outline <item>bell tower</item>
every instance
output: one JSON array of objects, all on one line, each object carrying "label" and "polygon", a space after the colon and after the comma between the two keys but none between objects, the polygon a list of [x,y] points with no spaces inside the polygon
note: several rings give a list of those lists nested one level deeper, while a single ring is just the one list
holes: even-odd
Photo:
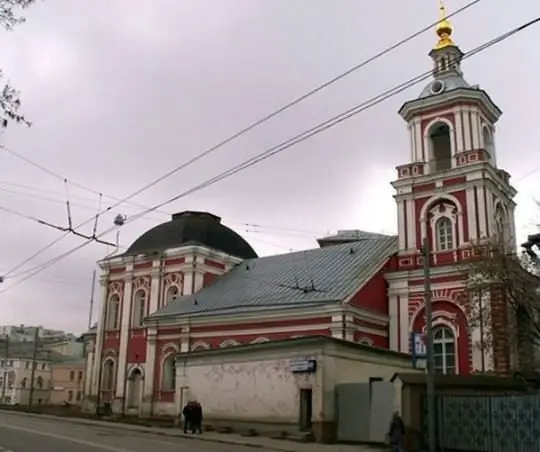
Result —
[{"label": "bell tower", "polygon": [[475,367],[472,362],[479,359],[474,356],[470,330],[466,316],[457,301],[464,289],[464,281],[458,270],[459,264],[471,257],[471,245],[496,235],[504,237],[507,243],[515,243],[514,213],[516,192],[509,182],[510,177],[507,172],[497,167],[496,144],[496,124],[503,113],[486,92],[477,85],[470,85],[465,79],[462,68],[463,53],[453,40],[453,26],[447,18],[445,6],[440,4],[440,20],[436,28],[437,42],[429,54],[433,65],[432,78],[416,98],[406,102],[398,112],[407,124],[410,152],[409,162],[397,167],[397,179],[393,183],[398,213],[399,248],[394,272],[388,274],[391,324],[390,341],[392,349],[409,352],[409,333],[425,329],[423,311],[423,282],[421,246],[424,238],[428,238],[432,255],[432,290],[435,335],[439,334],[440,342],[435,344],[435,349],[445,351],[435,366],[444,372],[466,373]]}]

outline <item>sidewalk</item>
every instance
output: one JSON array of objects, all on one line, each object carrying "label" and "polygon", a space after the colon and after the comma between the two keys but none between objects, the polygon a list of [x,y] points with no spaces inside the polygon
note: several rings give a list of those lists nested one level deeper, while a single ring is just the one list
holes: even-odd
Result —
[{"label": "sidewalk", "polygon": [[204,441],[266,449],[279,452],[381,452],[381,448],[356,445],[330,445],[315,443],[301,443],[284,440],[279,440],[263,437],[246,437],[236,434],[223,434],[212,432],[206,432],[201,435],[184,434],[180,429],[172,428],[168,429],[156,427],[149,427],[113,422],[39,414],[34,414],[14,411],[2,410],[1,413],[6,414],[56,420],[65,422],[126,430],[158,435]]}]

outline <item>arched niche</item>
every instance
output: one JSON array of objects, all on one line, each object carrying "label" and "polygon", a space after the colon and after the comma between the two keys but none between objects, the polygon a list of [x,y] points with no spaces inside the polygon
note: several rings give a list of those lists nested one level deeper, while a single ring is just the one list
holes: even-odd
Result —
[{"label": "arched niche", "polygon": [[431,173],[435,172],[444,171],[452,168],[452,159],[455,152],[454,135],[454,126],[450,121],[444,118],[436,118],[426,126],[424,136],[424,141],[429,157],[429,168]]}]

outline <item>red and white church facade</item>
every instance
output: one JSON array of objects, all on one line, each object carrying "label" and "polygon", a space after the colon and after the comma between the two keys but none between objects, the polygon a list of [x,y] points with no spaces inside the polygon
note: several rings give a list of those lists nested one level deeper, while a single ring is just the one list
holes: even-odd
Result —
[{"label": "red and white church facade", "polygon": [[495,125],[502,113],[484,90],[465,81],[461,67],[462,51],[451,41],[451,25],[443,20],[437,29],[440,41],[430,55],[434,63],[433,78],[418,97],[404,104],[399,112],[409,131],[410,160],[397,168],[397,179],[393,183],[398,214],[398,236],[345,232],[320,240],[318,249],[259,259],[248,243],[221,223],[219,218],[207,213],[185,212],[141,235],[124,254],[100,261],[103,306],[97,329],[87,332],[87,400],[90,404],[110,402],[114,411],[144,414],[174,413],[174,358],[177,353],[206,348],[216,348],[309,335],[325,335],[409,354],[411,333],[425,329],[422,244],[427,237],[431,251],[431,283],[436,367],[441,372],[466,374],[486,366],[506,373],[510,368],[511,351],[503,340],[494,340],[489,350],[477,348],[478,331],[470,326],[467,313],[460,300],[467,282],[461,264],[471,257],[472,245],[503,231],[506,237],[514,237],[514,190],[509,183],[509,175],[496,165]]}]

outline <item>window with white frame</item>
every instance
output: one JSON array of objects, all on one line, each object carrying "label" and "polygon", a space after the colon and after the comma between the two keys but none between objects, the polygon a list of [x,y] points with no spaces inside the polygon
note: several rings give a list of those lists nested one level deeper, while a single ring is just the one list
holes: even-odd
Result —
[{"label": "window with white frame", "polygon": [[162,369],[162,390],[167,391],[174,391],[176,384],[176,372],[175,359],[173,355],[172,355],[164,359]]},{"label": "window with white frame", "polygon": [[434,368],[437,373],[448,374],[456,374],[456,339],[452,330],[446,326],[439,326],[434,329],[433,335],[434,339],[433,346],[434,344]]},{"label": "window with white frame", "polygon": [[454,245],[453,228],[453,224],[451,220],[447,217],[442,217],[437,220],[435,226],[436,230],[437,246],[438,250],[442,251],[447,250],[453,249]]},{"label": "window with white frame", "polygon": [[120,298],[118,294],[113,294],[109,300],[107,316],[107,329],[110,330],[119,329],[120,309]]},{"label": "window with white frame", "polygon": [[133,308],[132,325],[134,328],[141,327],[146,313],[146,293],[144,290],[140,290],[135,293],[133,300]]}]

